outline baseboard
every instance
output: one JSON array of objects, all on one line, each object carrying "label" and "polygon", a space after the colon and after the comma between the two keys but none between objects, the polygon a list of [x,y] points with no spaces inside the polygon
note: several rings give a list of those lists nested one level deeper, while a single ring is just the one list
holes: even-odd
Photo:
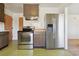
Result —
[{"label": "baseboard", "polygon": [[56,50],[60,49],[60,50],[65,48],[45,48],[48,50]]},{"label": "baseboard", "polygon": [[33,48],[46,48],[43,46],[33,46]]},{"label": "baseboard", "polygon": [[75,38],[76,39],[67,39],[70,40],[79,40],[79,39]]}]

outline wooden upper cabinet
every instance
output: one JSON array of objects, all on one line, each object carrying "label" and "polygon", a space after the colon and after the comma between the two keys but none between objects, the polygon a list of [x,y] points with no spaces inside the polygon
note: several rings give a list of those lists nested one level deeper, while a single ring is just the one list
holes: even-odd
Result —
[{"label": "wooden upper cabinet", "polygon": [[38,18],[39,14],[39,5],[37,4],[24,4],[23,7],[23,12],[26,19],[30,19],[32,17],[36,17],[37,16]]},{"label": "wooden upper cabinet", "polygon": [[23,17],[19,17],[19,31],[23,31]]},{"label": "wooden upper cabinet", "polygon": [[4,22],[4,4],[2,3],[0,3],[0,22]]}]

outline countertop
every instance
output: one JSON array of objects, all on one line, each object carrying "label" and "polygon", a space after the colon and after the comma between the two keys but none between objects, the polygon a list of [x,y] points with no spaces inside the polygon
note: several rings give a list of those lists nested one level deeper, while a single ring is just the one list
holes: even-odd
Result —
[{"label": "countertop", "polygon": [[3,30],[5,31],[0,31],[1,32],[10,32],[7,30]]},{"label": "countertop", "polygon": [[[34,31],[46,31],[46,29],[40,29],[42,28],[38,29],[34,29]],[[20,32],[24,32],[22,31],[17,31]]]}]

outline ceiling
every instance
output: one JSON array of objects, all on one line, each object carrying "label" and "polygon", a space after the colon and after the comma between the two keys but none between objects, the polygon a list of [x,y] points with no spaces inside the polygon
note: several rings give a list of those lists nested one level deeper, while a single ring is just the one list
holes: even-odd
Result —
[{"label": "ceiling", "polygon": [[5,5],[5,9],[6,9],[15,13],[22,13],[23,9],[23,4],[19,3],[6,3]]},{"label": "ceiling", "polygon": [[[5,9],[7,9],[13,12],[18,13],[22,13],[23,9],[23,4],[21,3],[6,3],[5,5]],[[64,7],[69,5],[70,4],[58,3],[43,3],[39,4],[40,6],[45,7]]]},{"label": "ceiling", "polygon": [[[77,3],[40,3],[39,5],[42,7],[69,7],[69,13],[75,14],[79,14],[79,4]],[[9,10],[15,13],[22,13],[23,11],[23,4],[21,3],[5,3],[5,9]]]}]

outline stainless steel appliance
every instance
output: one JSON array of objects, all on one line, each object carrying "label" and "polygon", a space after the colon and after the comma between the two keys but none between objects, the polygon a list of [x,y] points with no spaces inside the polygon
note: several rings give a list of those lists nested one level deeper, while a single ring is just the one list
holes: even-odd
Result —
[{"label": "stainless steel appliance", "polygon": [[49,49],[53,49],[58,48],[58,35],[57,37],[58,33],[58,28],[57,26],[58,22],[57,24],[58,20],[58,17],[57,19],[58,15],[54,14],[46,14],[46,48]]},{"label": "stainless steel appliance", "polygon": [[49,24],[47,25],[46,38],[46,47],[47,49],[51,49],[55,48],[55,40],[53,36],[53,24]]},{"label": "stainless steel appliance", "polygon": [[21,36],[21,40],[18,42],[21,44],[33,44],[33,33],[29,32],[22,32]]},{"label": "stainless steel appliance", "polygon": [[32,28],[23,28],[23,31],[19,31],[18,36],[18,48],[21,49],[33,49],[33,39],[34,35],[33,37],[33,32]]}]

